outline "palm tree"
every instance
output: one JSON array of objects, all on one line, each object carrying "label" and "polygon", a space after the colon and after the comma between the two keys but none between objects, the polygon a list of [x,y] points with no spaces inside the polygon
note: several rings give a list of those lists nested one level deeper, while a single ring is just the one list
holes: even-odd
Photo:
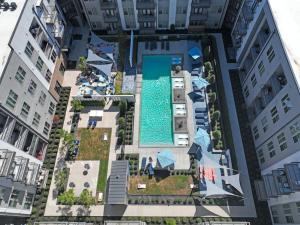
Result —
[{"label": "palm tree", "polygon": [[88,72],[88,66],[86,60],[86,58],[82,56],[82,57],[79,58],[78,68],[79,68],[82,73],[82,75],[87,76]]},{"label": "palm tree", "polygon": [[80,100],[75,100],[77,99],[71,101],[71,105],[74,111],[76,112],[80,112],[84,107],[81,102]]}]

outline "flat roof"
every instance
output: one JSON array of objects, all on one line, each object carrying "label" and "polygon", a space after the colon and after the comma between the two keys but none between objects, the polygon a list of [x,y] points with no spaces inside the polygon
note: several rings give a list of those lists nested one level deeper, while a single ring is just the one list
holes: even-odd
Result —
[{"label": "flat roof", "polygon": [[300,41],[299,43],[300,37],[300,7],[299,0],[290,0],[286,1],[280,0],[269,0],[270,9],[271,9],[274,19],[276,25],[285,50],[290,64],[291,66],[298,84],[300,87]]},{"label": "flat roof", "polygon": [[129,162],[126,160],[119,160],[115,161],[112,161],[111,172],[109,180],[108,197],[108,204],[118,205],[119,204],[127,204],[127,194],[128,176],[128,172]]},{"label": "flat roof", "polygon": [[[1,26],[0,33],[0,47],[1,51],[0,52],[0,77],[1,77],[3,70],[5,66],[10,53],[11,49],[8,45],[14,31],[14,29],[17,23],[23,9],[24,5],[27,1],[21,0],[14,0],[13,2],[17,3],[17,7],[16,9],[12,11],[11,9],[6,10],[0,9],[0,28]],[[11,2],[10,0],[9,3]]]}]

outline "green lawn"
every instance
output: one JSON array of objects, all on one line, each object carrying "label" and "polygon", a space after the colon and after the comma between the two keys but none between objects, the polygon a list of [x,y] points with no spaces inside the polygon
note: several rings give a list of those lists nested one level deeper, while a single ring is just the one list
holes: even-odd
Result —
[{"label": "green lawn", "polygon": [[[192,177],[190,176],[184,176],[179,175],[177,176],[170,176],[166,178],[156,182],[155,178],[149,179],[148,176],[131,176],[129,179],[129,194],[134,194],[155,195],[188,195],[192,192],[189,186],[193,183]],[[137,187],[138,183],[142,184],[146,184],[147,189],[142,189],[138,190]]]},{"label": "green lawn", "polygon": [[[98,181],[97,186],[97,191],[105,193],[107,178],[108,163],[110,144],[111,132],[111,128],[96,128],[94,129],[78,129],[77,137],[80,138],[79,153],[77,160],[100,160],[100,164]],[[109,136],[107,141],[103,141],[103,137],[105,133]]]}]

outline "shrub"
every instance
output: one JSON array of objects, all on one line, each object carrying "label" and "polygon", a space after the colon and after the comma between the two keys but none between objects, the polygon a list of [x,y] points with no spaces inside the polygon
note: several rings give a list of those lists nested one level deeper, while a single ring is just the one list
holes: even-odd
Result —
[{"label": "shrub", "polygon": [[218,141],[221,139],[221,132],[218,130],[215,131],[214,130],[212,134],[215,140]]},{"label": "shrub", "polygon": [[81,193],[79,197],[79,201],[82,205],[89,206],[95,204],[95,200],[93,196],[92,197],[92,192],[87,190],[88,189],[84,189]]},{"label": "shrub", "polygon": [[82,101],[78,100],[75,99],[71,101],[71,105],[74,111],[77,112],[82,111],[80,110],[84,109],[84,107],[81,102]]},{"label": "shrub", "polygon": [[210,84],[214,84],[216,79],[215,80],[215,75],[213,74],[211,74],[208,79],[208,80]]},{"label": "shrub", "polygon": [[121,117],[118,119],[119,129],[125,129],[125,118],[124,117]]},{"label": "shrub", "polygon": [[164,221],[165,224],[168,225],[176,225],[176,220],[173,218],[166,218]]},{"label": "shrub", "polygon": [[127,110],[127,101],[121,101],[119,102],[120,116],[124,116]]},{"label": "shrub", "polygon": [[125,132],[123,129],[120,129],[118,133],[118,135],[120,143],[123,143],[124,142]]},{"label": "shrub", "polygon": [[213,112],[212,115],[212,120],[217,121],[220,119],[220,111],[217,110]]},{"label": "shrub", "polygon": [[69,189],[69,190],[63,193],[58,196],[58,201],[62,204],[68,205],[72,205],[75,204],[76,200],[75,193],[74,195],[74,191],[73,189]]},{"label": "shrub", "polygon": [[209,100],[210,103],[214,103],[216,100],[216,94],[217,93],[213,92],[208,94]]}]

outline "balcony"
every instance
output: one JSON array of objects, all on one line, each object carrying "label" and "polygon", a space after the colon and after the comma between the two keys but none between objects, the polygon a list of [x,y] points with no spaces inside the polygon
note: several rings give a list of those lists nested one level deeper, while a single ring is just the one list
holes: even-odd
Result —
[{"label": "balcony", "polygon": [[15,158],[10,171],[11,171],[10,174],[13,181],[18,182],[23,182],[23,184],[26,180],[26,178],[27,172],[29,159],[24,158],[24,157],[19,156],[15,157]]},{"label": "balcony", "polygon": [[[284,165],[284,166],[285,169],[287,174],[287,178],[292,190],[295,191],[300,191],[300,170],[299,163],[291,163],[289,164]],[[295,129],[300,129],[300,127],[298,128]]]},{"label": "balcony", "polygon": [[118,20],[118,15],[110,15],[104,14],[103,19],[105,23],[116,23],[120,20]]},{"label": "balcony", "polygon": [[40,166],[37,164],[33,163],[29,163],[28,168],[26,179],[26,184],[29,185],[34,186],[36,185],[39,172],[39,170]]},{"label": "balcony", "polygon": [[155,4],[154,0],[137,0],[136,5],[136,7],[138,10],[143,9],[153,9],[155,8]]},{"label": "balcony", "polygon": [[16,153],[5,149],[1,149],[0,152],[0,176],[4,176],[5,177],[9,175],[10,170],[15,154]]},{"label": "balcony", "polygon": [[154,12],[149,14],[144,14],[139,11],[138,14],[138,22],[155,22],[155,19]]},{"label": "balcony", "polygon": [[196,21],[201,23],[202,22],[206,22],[208,18],[208,13],[206,12],[202,12],[204,13],[192,13],[190,16],[190,21]]},{"label": "balcony", "polygon": [[289,184],[288,181],[285,170],[283,169],[272,170],[272,175],[273,175],[277,191],[279,195],[288,194],[292,192]]},{"label": "balcony", "polygon": [[193,0],[192,3],[192,8],[196,7],[201,8],[210,8],[211,4],[211,0]]},{"label": "balcony", "polygon": [[117,6],[115,1],[113,0],[100,0],[100,3],[101,9],[105,10],[106,9],[116,9]]}]

